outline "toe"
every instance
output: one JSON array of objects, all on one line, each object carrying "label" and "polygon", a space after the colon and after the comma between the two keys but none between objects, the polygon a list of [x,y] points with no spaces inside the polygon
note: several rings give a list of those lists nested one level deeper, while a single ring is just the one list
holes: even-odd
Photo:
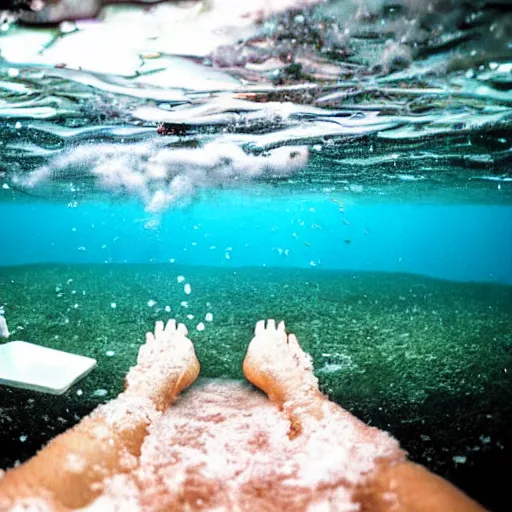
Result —
[{"label": "toe", "polygon": [[284,321],[280,321],[282,322],[279,322],[277,329],[280,333],[284,333],[285,331],[285,325]]},{"label": "toe", "polygon": [[256,323],[254,334],[257,336],[261,334],[265,331],[265,324],[264,320],[261,320]]},{"label": "toe", "polygon": [[165,329],[165,331],[167,334],[171,334],[175,332],[176,330],[176,320],[174,319],[170,319],[167,323]]},{"label": "toe", "polygon": [[[139,347],[139,349],[137,359],[137,363],[142,363],[146,357],[149,352],[151,352],[151,348],[147,346],[149,345],[144,344]],[[147,336],[146,339],[148,339]]]},{"label": "toe", "polygon": [[148,332],[146,334],[146,342],[147,344],[151,344],[155,342],[155,338],[153,334],[154,333]]},{"label": "toe", "polygon": [[290,334],[289,336],[288,334],[288,344],[294,348],[299,349],[300,349],[300,346],[296,337],[294,334]]},{"label": "toe", "polygon": [[313,370],[313,362],[311,356],[303,351],[295,335],[291,333],[288,337],[288,343],[292,354],[299,366],[306,370]]},{"label": "toe", "polygon": [[276,326],[275,321],[274,319],[269,319],[267,322],[267,330],[270,331],[274,331],[276,330]]},{"label": "toe", "polygon": [[164,329],[164,323],[161,321],[157,321],[155,325],[155,338],[157,338],[163,333]]},{"label": "toe", "polygon": [[185,325],[181,323],[179,325],[178,323],[177,331],[178,333],[184,335],[182,336],[187,336],[188,332],[188,331]]}]

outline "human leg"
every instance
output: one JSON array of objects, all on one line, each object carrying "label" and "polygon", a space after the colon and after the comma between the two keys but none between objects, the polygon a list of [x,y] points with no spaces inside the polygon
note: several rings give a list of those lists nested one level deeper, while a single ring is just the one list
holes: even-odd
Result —
[{"label": "human leg", "polygon": [[188,338],[185,326],[170,320],[165,328],[163,322],[156,322],[155,332],[146,334],[146,343],[141,346],[136,364],[129,372],[126,378],[126,390],[115,399],[99,407],[75,426],[54,439],[34,457],[20,466],[8,471],[0,481],[0,510],[6,509],[18,499],[40,496],[44,499],[50,498],[66,507],[73,508],[84,506],[96,497],[102,490],[102,481],[109,476],[130,471],[136,466],[141,446],[150,423],[175,400],[178,394],[195,380],[199,373],[199,365],[192,344]]},{"label": "human leg", "polygon": [[[270,399],[287,414],[290,421],[289,438],[294,439],[305,431],[314,432],[315,426],[326,420],[338,422],[350,426],[344,432],[356,434],[347,436],[347,442],[364,445],[383,442],[382,432],[368,426],[347,411],[327,399],[319,390],[317,380],[313,374],[312,359],[301,348],[293,334],[287,335],[283,321],[277,327],[273,320],[269,320],[266,325],[263,321],[257,323],[254,337],[249,346],[243,365],[244,373],[248,380],[267,394]],[[483,510],[479,505],[446,481],[418,465],[399,457],[385,457],[375,461],[374,469],[353,488],[353,498],[359,505],[362,512],[435,512],[439,511],[462,512],[477,512]],[[352,460],[355,467],[358,461]]]}]

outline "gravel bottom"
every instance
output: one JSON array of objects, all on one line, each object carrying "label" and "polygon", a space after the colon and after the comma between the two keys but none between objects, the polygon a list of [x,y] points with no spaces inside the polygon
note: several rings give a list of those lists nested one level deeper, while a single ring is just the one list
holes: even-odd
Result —
[{"label": "gravel bottom", "polygon": [[305,351],[313,355],[315,370],[324,392],[365,421],[393,433],[414,460],[447,478],[492,510],[506,510],[507,475],[512,475],[512,287],[486,284],[457,283],[401,274],[334,272],[317,270],[221,269],[158,264],[152,265],[29,266],[0,268],[0,299],[13,339],[19,339],[96,358],[98,368],[59,397],[0,386],[0,467],[6,468],[27,459],[54,436],[68,428],[96,406],[121,392],[125,373],[134,362],[145,333],[159,319],[175,318],[187,324],[201,364],[201,376],[213,378],[243,378],[241,364],[256,321],[265,318],[285,319],[289,331],[296,333]]}]

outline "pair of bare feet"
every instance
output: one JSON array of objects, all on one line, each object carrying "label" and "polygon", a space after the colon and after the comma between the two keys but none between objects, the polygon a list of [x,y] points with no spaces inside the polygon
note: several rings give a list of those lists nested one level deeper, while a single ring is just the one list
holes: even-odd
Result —
[{"label": "pair of bare feet", "polygon": [[[56,504],[64,505],[67,510],[83,507],[102,494],[103,482],[114,475],[130,473],[139,463],[141,448],[150,428],[177,398],[179,394],[196,380],[199,374],[200,366],[185,326],[170,319],[165,326],[162,321],[156,322],[154,332],[146,333],[146,341],[140,348],[136,365],[127,373],[124,392],[109,402],[97,408],[77,425],[54,439],[34,457],[20,466],[6,472],[0,480],[0,511],[8,510],[21,500],[36,498],[53,504],[50,508],[61,510]],[[293,335],[287,336],[283,321],[277,326],[274,320],[258,322],[244,362],[244,372],[248,380],[265,392],[281,409],[288,401],[299,405],[310,396],[321,396],[314,376],[310,357],[304,353]],[[291,413],[288,437],[292,440],[301,430],[300,421]]]},{"label": "pair of bare feet", "polygon": [[[314,377],[311,357],[303,352],[294,334],[287,335],[284,322],[277,324],[273,319],[266,321],[259,321],[256,325],[253,339],[250,343],[243,364],[243,371],[249,381],[267,394],[271,401],[280,406],[289,401],[298,400],[319,395],[317,379]],[[188,332],[184,324],[177,324],[175,320],[169,320],[166,325],[159,320],[156,324],[154,333],[146,333],[146,343],[141,346],[136,366],[131,369],[126,378],[127,392],[151,398],[158,410],[165,410],[178,394],[193,383],[199,375],[200,366],[195,353],[193,344],[187,336]]]},{"label": "pair of bare feet", "polygon": [[[195,407],[195,416],[185,415],[171,437],[151,441],[165,423],[166,411],[182,391],[198,378],[200,366],[185,326],[171,319],[166,325],[159,321],[140,349],[137,363],[126,376],[126,390],[113,400],[99,407],[77,425],[54,439],[33,458],[0,478],[0,512],[29,504],[29,510],[48,510],[67,511],[91,505],[93,510],[124,510],[115,499],[108,506],[99,502],[110,484],[120,477],[127,489],[133,475],[142,495],[145,488],[154,505],[138,505],[137,510],[185,510],[183,499],[194,498],[191,510],[317,510],[368,510],[386,512],[482,511],[480,507],[447,482],[406,460],[396,441],[384,432],[366,425],[320,393],[310,357],[302,351],[294,334],[287,335],[284,323],[258,321],[243,363],[245,378],[266,393],[280,411],[278,416],[265,416],[263,409],[236,401],[218,411],[208,394],[200,395]],[[210,508],[193,497],[212,487],[220,501]],[[170,452],[166,464],[156,463],[162,452]],[[204,473],[210,459],[223,463]],[[169,410],[171,418],[180,412],[178,405]],[[232,477],[226,481],[226,466],[232,467]],[[191,480],[182,488],[183,473]],[[237,414],[239,418],[230,423],[227,418]],[[34,499],[43,507],[33,508]],[[187,465],[179,466],[180,457]]]},{"label": "pair of bare feet", "polygon": [[[334,501],[324,500],[321,505],[328,510],[348,510],[355,506],[362,510],[405,512],[447,511],[456,512],[483,511],[481,507],[448,483],[420,466],[408,462],[395,440],[382,431],[368,426],[337,405],[331,402],[319,391],[318,382],[314,375],[311,357],[302,350],[294,334],[286,334],[284,321],[277,324],[274,320],[258,321],[243,363],[244,374],[251,383],[266,393],[270,400],[281,409],[289,422],[288,438],[292,444],[283,443],[282,452],[291,446],[290,458],[301,451],[300,446],[313,446],[314,450],[306,451],[307,465],[318,464],[316,471],[330,473],[328,459],[340,450],[346,454],[335,462],[339,470],[333,470],[339,480],[330,490],[346,489],[352,497],[343,505],[338,496]],[[157,322],[154,334],[148,332],[145,345],[141,347],[137,364],[127,376],[127,392],[150,397],[158,410],[165,410],[181,391],[194,382],[199,373],[199,364],[185,326],[170,320],[164,328],[163,322]],[[311,489],[313,496],[320,495],[322,486],[329,487],[328,478],[321,485]],[[319,450],[319,442],[331,449],[330,455]],[[327,460],[321,463],[310,456],[322,457]],[[148,382],[148,370],[156,377]],[[273,510],[282,510],[290,507],[281,508],[275,504]],[[313,505],[311,501],[308,506],[304,503],[304,510]]]}]

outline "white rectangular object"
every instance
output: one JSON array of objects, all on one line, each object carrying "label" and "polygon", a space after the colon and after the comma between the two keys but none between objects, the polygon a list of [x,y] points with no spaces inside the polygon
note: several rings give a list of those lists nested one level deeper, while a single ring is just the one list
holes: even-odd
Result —
[{"label": "white rectangular object", "polygon": [[59,395],[67,391],[75,382],[89,373],[96,365],[96,360],[91,358],[41,346],[22,341],[14,341],[0,345],[0,384]]},{"label": "white rectangular object", "polygon": [[[0,337],[8,338],[10,335],[6,321],[4,317],[0,314],[0,333]],[[3,311],[0,308],[0,313]]]}]

